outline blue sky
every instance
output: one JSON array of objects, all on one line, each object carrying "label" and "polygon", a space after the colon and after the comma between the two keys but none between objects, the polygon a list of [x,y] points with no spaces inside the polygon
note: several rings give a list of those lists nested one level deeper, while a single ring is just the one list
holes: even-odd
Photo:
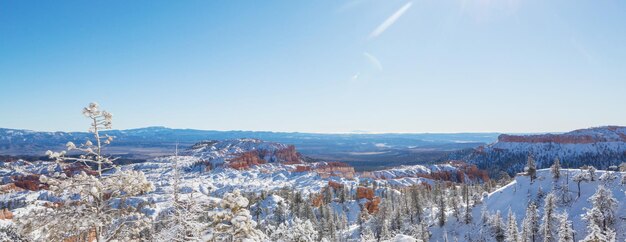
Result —
[{"label": "blue sky", "polygon": [[562,131],[601,125],[626,125],[626,2],[616,0],[598,1],[528,0],[427,1],[322,0],[318,1],[1,1],[0,9],[0,127],[40,130],[85,130],[87,125],[79,110],[91,101],[97,101],[114,115],[114,127],[120,129],[159,125],[177,128],[319,132],[350,132],[356,130],[374,132],[529,132]]}]

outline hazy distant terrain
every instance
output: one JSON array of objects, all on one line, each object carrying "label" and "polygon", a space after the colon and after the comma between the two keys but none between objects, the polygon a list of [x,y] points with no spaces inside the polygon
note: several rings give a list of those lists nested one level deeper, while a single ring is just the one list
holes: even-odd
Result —
[{"label": "hazy distant terrain", "polygon": [[[147,127],[149,128],[107,131],[108,134],[116,137],[115,142],[109,147],[107,152],[122,156],[128,159],[145,159],[174,153],[174,148],[177,143],[184,149],[202,140],[220,140],[242,138],[255,138],[275,142],[295,145],[302,154],[315,159],[344,161],[356,167],[360,170],[366,170],[403,164],[412,164],[432,162],[445,156],[451,152],[467,148],[473,148],[494,142],[499,134],[495,133],[424,134],[328,134],[234,131],[213,131],[186,129],[172,129],[161,127]],[[68,141],[80,142],[85,140],[90,136],[85,132],[41,132],[25,130],[5,129],[0,129],[0,155],[23,155],[38,156],[43,155],[46,150],[55,150],[64,149],[63,145]]]}]

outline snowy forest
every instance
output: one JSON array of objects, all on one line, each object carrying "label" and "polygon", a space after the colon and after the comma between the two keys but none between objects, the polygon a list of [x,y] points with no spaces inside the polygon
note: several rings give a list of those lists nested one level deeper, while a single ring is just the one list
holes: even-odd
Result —
[{"label": "snowy forest", "polygon": [[[211,179],[191,179],[205,173],[223,173],[233,168],[198,168],[199,162],[191,162],[174,147],[171,155],[142,166],[121,165],[116,162],[118,158],[107,155],[106,148],[116,138],[101,132],[112,128],[112,115],[93,103],[83,109],[83,115],[88,118],[92,138],[80,144],[68,142],[64,151],[47,151],[50,161],[37,163],[42,166],[37,175],[21,181],[37,187],[38,192],[23,190],[9,191],[4,184],[0,202],[3,211],[11,211],[12,220],[1,220],[0,241],[286,241],[300,242],[311,241],[481,241],[513,242],[624,241],[626,231],[626,173],[618,171],[621,167],[613,167],[609,170],[597,170],[592,166],[566,169],[561,167],[562,163],[557,156],[549,169],[538,169],[534,157],[529,154],[524,171],[511,177],[504,171],[498,179],[449,181],[433,179],[410,185],[395,185],[361,177],[322,180],[317,190],[287,186],[253,190],[247,189],[261,173],[243,173],[249,183],[238,187],[222,186],[219,190]],[[237,182],[227,177],[226,184]],[[262,169],[278,169],[272,165]]]}]

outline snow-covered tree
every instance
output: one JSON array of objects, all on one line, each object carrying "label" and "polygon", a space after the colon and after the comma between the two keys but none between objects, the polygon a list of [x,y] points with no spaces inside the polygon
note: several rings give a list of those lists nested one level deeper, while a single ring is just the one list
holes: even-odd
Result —
[{"label": "snow-covered tree", "polygon": [[[100,131],[107,130],[112,128],[112,114],[101,109],[97,103],[90,103],[87,107],[83,108],[82,114],[91,120],[89,131],[93,136],[94,142],[88,140],[78,146],[71,141],[66,143],[67,151],[55,152],[48,150],[46,153],[50,159],[56,160],[58,162],[78,162],[87,165],[93,165],[97,166],[96,172],[98,173],[98,176],[102,176],[103,171],[112,168],[110,167],[117,158],[112,158],[103,154],[104,148],[112,142],[114,137],[106,134],[102,135],[101,136]],[[77,151],[83,153],[78,158],[65,156],[68,151]]]},{"label": "snow-covered tree", "polygon": [[491,229],[494,237],[498,242],[502,242],[505,240],[506,236],[506,227],[502,219],[501,212],[498,210],[491,220]]},{"label": "snow-covered tree", "polygon": [[515,215],[512,212],[510,208],[508,213],[507,220],[507,228],[505,239],[505,241],[510,242],[518,242],[519,240],[519,232]]},{"label": "snow-covered tree", "polygon": [[443,193],[444,193],[444,191],[440,191],[438,196],[437,197],[436,205],[438,210],[437,215],[438,225],[441,227],[445,225],[446,219],[446,213],[445,215],[446,209],[446,199]]},{"label": "snow-covered tree", "polygon": [[583,239],[579,241],[581,242],[615,242],[616,240],[616,233],[612,229],[602,230],[597,224],[593,223],[589,224],[588,225],[588,233],[586,237]]},{"label": "snow-covered tree", "polygon": [[589,199],[592,205],[592,208],[587,210],[583,217],[589,224],[595,224],[603,230],[606,230],[614,224],[616,218],[615,215],[618,205],[618,201],[614,197],[611,191],[603,186],[601,184],[594,194]]},{"label": "snow-covered tree", "polygon": [[528,155],[527,160],[527,164],[525,168],[525,170],[528,176],[530,177],[531,181],[532,182],[535,178],[536,180],[536,170],[537,172],[536,162],[534,158],[530,155]]},{"label": "snow-covered tree", "polygon": [[178,151],[178,147],[176,147],[175,155],[172,159],[172,170],[173,174],[172,183],[172,208],[163,212],[158,220],[159,226],[157,233],[154,237],[156,241],[173,241],[177,242],[190,241],[201,241],[203,232],[207,230],[208,224],[202,222],[202,217],[205,213],[204,208],[193,197],[193,191],[187,200],[183,200],[180,195],[180,187],[179,185],[181,181],[180,174]]},{"label": "snow-covered tree", "polygon": [[270,241],[285,242],[302,242],[315,241],[318,233],[315,229],[313,225],[309,220],[303,221],[296,217],[280,224],[273,232],[270,236]]},{"label": "snow-covered tree", "polygon": [[10,223],[6,223],[8,224],[4,224],[0,225],[0,242],[21,242],[28,241],[24,239],[22,235],[20,235],[18,231],[14,225]]},{"label": "snow-covered tree", "polygon": [[618,178],[615,172],[609,171],[605,171],[599,178],[599,180],[603,182],[604,184],[608,184],[614,181]]},{"label": "snow-covered tree", "polygon": [[416,241],[425,242],[429,241],[431,234],[429,230],[428,229],[428,225],[423,221],[416,224],[412,225],[410,230],[408,234],[417,239],[418,240]]},{"label": "snow-covered tree", "polygon": [[391,238],[393,236],[392,232],[390,228],[390,223],[389,218],[391,211],[391,205],[387,198],[382,202],[378,212],[373,217],[372,223],[377,240],[382,240]]},{"label": "snow-covered tree", "polygon": [[472,222],[472,206],[470,203],[469,187],[467,185],[463,184],[462,185],[462,192],[464,200],[465,205],[463,208],[463,222],[466,224],[468,224]]},{"label": "snow-covered tree", "polygon": [[587,170],[589,174],[590,181],[595,181],[596,173],[596,168],[593,166],[589,166]]},{"label": "snow-covered tree", "polygon": [[219,207],[209,212],[208,215],[211,220],[211,224],[203,240],[207,241],[258,241],[267,239],[266,235],[256,228],[256,222],[253,220],[247,207],[249,202],[247,198],[243,197],[237,189],[231,193],[226,193],[219,203]]},{"label": "snow-covered tree", "polygon": [[[42,176],[41,181],[49,185],[49,190],[58,196],[65,198],[64,204],[48,208],[37,209],[32,213],[20,218],[18,222],[25,233],[41,235],[40,239],[55,240],[91,233],[95,233],[97,241],[109,241],[113,239],[130,239],[139,235],[141,231],[149,226],[149,222],[139,208],[126,203],[128,198],[154,190],[152,184],[147,180],[142,172],[136,171],[122,171],[99,178],[82,172],[82,173],[66,179],[53,179]],[[69,223],[65,221],[76,221],[76,223]]]},{"label": "snow-covered tree", "polygon": [[367,242],[369,242],[376,241],[376,237],[372,230],[371,231],[370,226],[363,226],[365,227],[361,227],[361,230],[360,241]]},{"label": "snow-covered tree", "polygon": [[572,222],[568,219],[568,216],[567,211],[560,216],[560,219],[558,233],[558,242],[574,242],[574,231],[572,226]]},{"label": "snow-covered tree", "polygon": [[551,173],[554,179],[559,179],[560,177],[560,171],[561,167],[559,158],[557,156],[554,160],[553,165],[551,167]]},{"label": "snow-covered tree", "polygon": [[[36,236],[35,240],[59,241],[68,238],[94,234],[96,241],[129,240],[138,237],[140,232],[151,226],[148,220],[140,211],[140,207],[127,204],[127,200],[132,197],[152,191],[154,188],[141,171],[119,170],[112,164],[115,159],[104,155],[103,148],[112,141],[114,137],[99,134],[101,130],[110,129],[112,124],[112,115],[105,111],[101,111],[96,103],[92,103],[87,107],[83,109],[83,114],[91,120],[91,125],[89,132],[93,135],[95,144],[89,140],[79,146],[71,142],[66,145],[68,150],[82,152],[78,158],[65,156],[66,152],[47,152],[49,157],[59,163],[78,162],[83,164],[96,166],[96,172],[83,171],[79,174],[69,177],[62,173],[56,173],[51,176],[41,176],[40,181],[49,185],[49,191],[64,200],[62,203],[36,209],[32,212],[19,218],[17,223],[23,233]],[[109,174],[103,172],[113,169]]]},{"label": "snow-covered tree", "polygon": [[558,218],[556,212],[556,202],[557,198],[552,192],[545,197],[544,204],[544,211],[541,224],[540,229],[544,242],[551,242],[556,240],[555,233],[556,229],[558,225]]},{"label": "snow-covered tree", "polygon": [[539,231],[539,220],[538,209],[535,203],[531,202],[527,208],[525,217],[523,221],[522,228],[522,236],[521,241],[528,241],[537,242],[537,235]]},{"label": "snow-covered tree", "polygon": [[556,187],[556,193],[560,205],[569,205],[573,200],[572,196],[570,192],[568,184],[565,183],[567,182],[561,182],[563,183]]},{"label": "snow-covered tree", "polygon": [[580,197],[581,193],[581,189],[580,184],[583,182],[587,182],[591,180],[589,173],[590,172],[587,172],[582,170],[576,174],[572,179],[577,183],[578,190],[578,194],[577,197]]}]

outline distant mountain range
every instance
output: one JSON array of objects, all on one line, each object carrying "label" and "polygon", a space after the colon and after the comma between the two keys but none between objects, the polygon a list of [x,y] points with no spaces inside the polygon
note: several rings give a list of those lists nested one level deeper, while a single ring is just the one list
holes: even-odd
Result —
[{"label": "distant mountain range", "polygon": [[584,165],[592,165],[600,169],[607,169],[611,166],[617,166],[622,162],[626,162],[626,127],[620,126],[605,126],[593,128],[582,129],[560,134],[512,135],[500,135],[497,142],[473,149],[470,153],[451,158],[464,160],[478,165],[478,167],[495,172],[503,170],[513,173],[522,171],[529,155],[533,156],[539,168],[549,167],[553,162],[555,158],[559,158],[563,167],[577,168]]},{"label": "distant mountain range", "polygon": [[[368,170],[399,165],[406,165],[430,162],[444,158],[450,153],[458,150],[472,148],[494,142],[499,134],[495,133],[419,134],[326,134],[242,131],[217,131],[186,129],[173,129],[162,127],[150,127],[137,129],[105,131],[116,138],[112,145],[107,148],[107,152],[129,159],[144,159],[173,154],[176,143],[182,148],[187,148],[200,141],[207,140],[226,140],[244,138],[251,138],[291,145],[295,145],[302,154],[315,159],[334,161],[343,161],[362,169]],[[71,141],[78,143],[91,137],[88,132],[43,132],[0,128],[0,155],[27,156],[43,156],[46,150],[62,150],[66,142]]]},{"label": "distant mountain range", "polygon": [[[537,161],[539,167],[548,167],[557,156],[565,167],[577,167],[588,164],[596,166],[601,169],[606,169],[613,165],[618,165],[626,160],[626,126],[605,126],[555,134],[514,135],[493,133],[422,134],[330,134],[236,131],[214,131],[157,127],[123,130],[112,130],[105,133],[117,137],[111,146],[107,148],[107,152],[129,159],[143,160],[172,154],[177,143],[184,150],[201,141],[228,140],[247,138],[292,145],[308,159],[328,161],[343,161],[353,166],[358,170],[375,170],[402,165],[429,164],[444,162],[448,160],[462,160],[492,172],[492,176],[503,170],[512,174],[523,170],[528,154],[532,155]],[[23,156],[42,156],[46,150],[62,150],[67,141],[78,143],[90,138],[90,134],[85,132],[44,132],[10,129],[0,129],[0,155]]]}]

